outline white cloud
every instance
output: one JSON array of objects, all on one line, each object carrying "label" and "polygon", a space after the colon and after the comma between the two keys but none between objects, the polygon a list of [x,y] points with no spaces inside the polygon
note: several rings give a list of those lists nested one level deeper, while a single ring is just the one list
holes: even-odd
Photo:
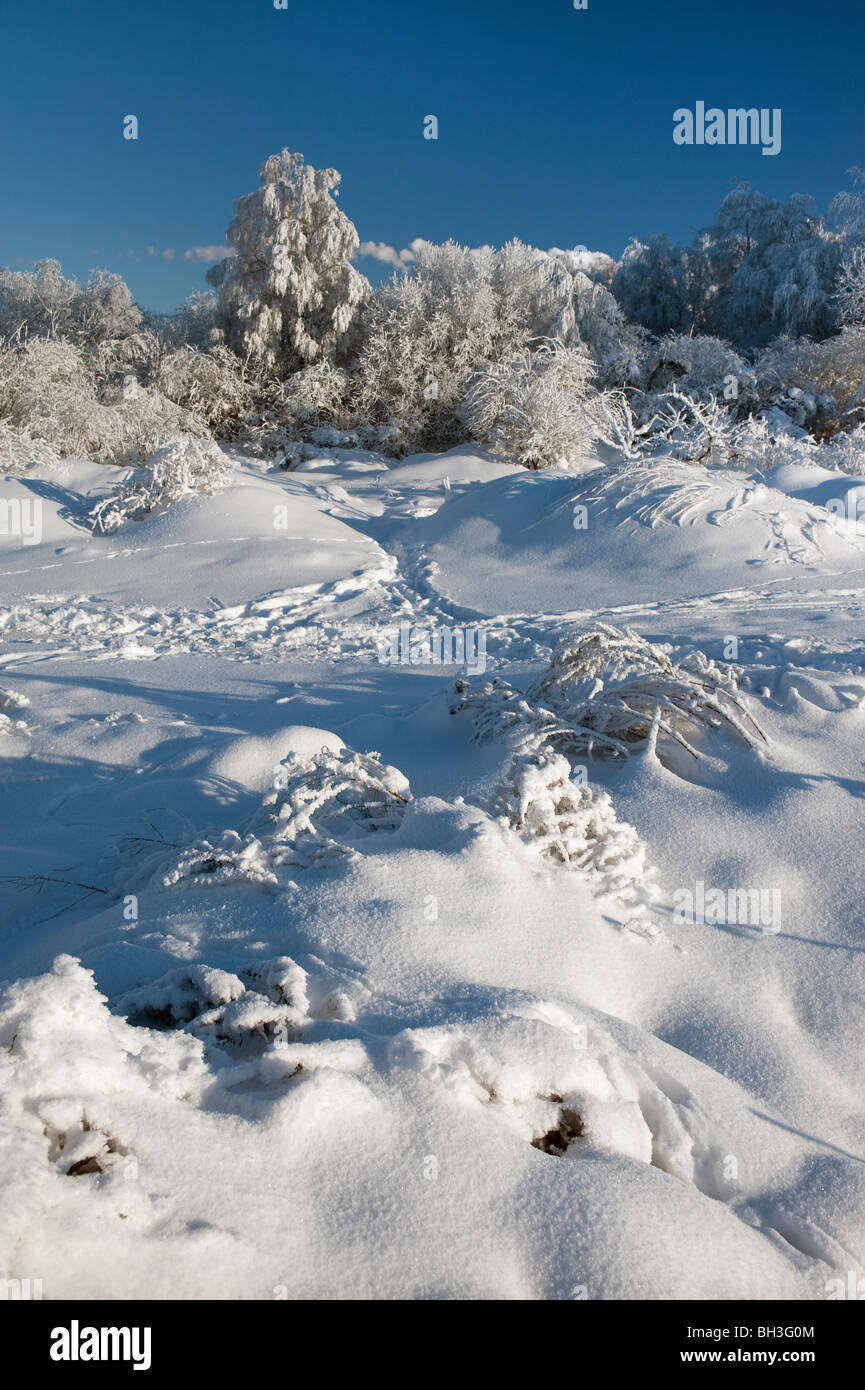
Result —
[{"label": "white cloud", "polygon": [[422,238],[416,238],[409,247],[398,251],[393,247],[383,242],[366,241],[361,243],[356,253],[357,258],[369,257],[398,268],[403,268],[415,259],[418,248],[425,243]]},{"label": "white cloud", "polygon": [[202,262],[217,261],[231,257],[235,255],[234,249],[225,245],[209,245],[205,246],[193,246],[183,252],[183,259]]}]

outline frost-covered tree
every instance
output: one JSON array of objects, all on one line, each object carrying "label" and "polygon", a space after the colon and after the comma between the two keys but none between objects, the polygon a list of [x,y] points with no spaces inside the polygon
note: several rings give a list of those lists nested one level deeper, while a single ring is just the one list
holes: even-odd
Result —
[{"label": "frost-covered tree", "polygon": [[861,191],[865,186],[865,169],[854,165],[848,172],[856,186],[855,190],[845,190],[838,193],[830,203],[828,215],[835,225],[840,235],[848,242],[865,237],[865,194]]},{"label": "frost-covered tree", "polygon": [[713,224],[697,236],[702,264],[702,323],[704,330],[746,347],[762,346],[778,334],[826,336],[838,325],[833,296],[843,246],[839,238],[825,227],[810,198],[796,193],[785,202],[762,195],[744,182],[726,196]]},{"label": "frost-covered tree", "polygon": [[854,245],[846,253],[840,267],[837,284],[836,297],[844,324],[865,325],[865,245]]},{"label": "frost-covered tree", "polygon": [[646,244],[634,239],[626,248],[615,274],[613,294],[627,317],[658,335],[689,330],[694,322],[694,311],[692,287],[692,271],[688,254],[683,248],[672,246],[664,235],[653,236]]},{"label": "frost-covered tree", "polygon": [[284,375],[322,358],[338,360],[350,355],[358,312],[368,290],[368,283],[353,267],[350,260],[360,241],[355,228],[333,200],[341,177],[334,169],[317,170],[303,163],[302,155],[285,150],[267,159],[260,169],[261,187],[235,202],[236,215],[226,234],[236,253],[208,272],[208,281],[219,290],[219,307],[229,346],[262,369]]}]

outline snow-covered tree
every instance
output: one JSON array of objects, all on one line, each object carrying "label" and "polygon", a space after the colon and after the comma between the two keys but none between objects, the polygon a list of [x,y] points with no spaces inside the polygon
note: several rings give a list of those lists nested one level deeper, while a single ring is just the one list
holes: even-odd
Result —
[{"label": "snow-covered tree", "polygon": [[236,215],[228,230],[228,239],[236,253],[208,272],[208,281],[219,290],[219,306],[229,346],[261,369],[285,375],[321,358],[339,360],[350,355],[358,312],[368,290],[368,283],[353,267],[350,260],[359,243],[356,229],[333,200],[341,176],[333,169],[317,170],[303,163],[302,155],[285,150],[267,159],[260,169],[261,187],[235,202]]},{"label": "snow-covered tree", "polygon": [[692,270],[688,253],[683,248],[672,246],[664,235],[653,236],[646,244],[635,240],[628,245],[617,268],[613,284],[613,293],[627,318],[658,335],[689,330],[694,322]]},{"label": "snow-covered tree", "polygon": [[836,296],[843,321],[848,324],[865,324],[865,245],[854,245],[846,252],[839,271]]},{"label": "snow-covered tree", "polygon": [[744,182],[726,196],[713,224],[697,237],[702,267],[702,328],[746,347],[761,346],[779,334],[825,336],[837,327],[837,315],[832,297],[843,247],[839,237],[824,227],[809,198],[798,193],[784,202],[761,195]]},{"label": "snow-covered tree", "polygon": [[856,186],[855,190],[845,190],[837,194],[829,205],[828,216],[834,223],[842,237],[848,242],[865,237],[865,194],[861,191],[865,186],[865,169],[854,165],[848,172]]}]

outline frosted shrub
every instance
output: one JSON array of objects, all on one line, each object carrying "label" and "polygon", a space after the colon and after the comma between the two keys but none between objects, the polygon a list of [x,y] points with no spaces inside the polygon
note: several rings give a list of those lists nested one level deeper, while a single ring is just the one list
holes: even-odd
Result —
[{"label": "frosted shrub", "polygon": [[865,425],[859,425],[848,433],[839,433],[833,436],[831,440],[821,446],[817,460],[823,467],[834,468],[858,477],[865,476]]},{"label": "frosted shrub", "polygon": [[625,322],[607,290],[570,267],[566,254],[541,251],[514,240],[497,252],[487,246],[471,250],[452,241],[440,246],[420,242],[411,271],[399,274],[370,299],[364,320],[364,340],[353,382],[353,425],[386,426],[395,442],[394,453],[403,454],[420,449],[445,449],[465,439],[465,418],[461,405],[476,370],[483,371],[484,364],[505,364],[552,339],[581,356],[587,347],[616,379],[627,376],[636,334]]},{"label": "frosted shrub", "polygon": [[742,460],[739,442],[740,429],[733,411],[713,396],[704,399],[694,398],[675,388],[658,399],[660,407],[642,430],[656,452],[660,446],[664,452],[684,461],[738,467]]},{"label": "frosted shrub", "polygon": [[756,388],[756,380],[753,370],[743,357],[727,343],[717,337],[670,334],[650,349],[643,369],[648,390],[664,389],[674,381],[681,391],[694,397],[722,396],[728,386],[731,401],[741,402],[753,395]]},{"label": "frosted shrub", "polygon": [[589,382],[593,372],[593,361],[582,351],[567,348],[559,342],[549,342],[532,351],[526,350],[503,363],[487,363],[477,370],[460,413],[475,438],[486,441],[497,455],[532,469],[555,467],[570,469],[579,468],[593,438],[592,423],[583,406],[590,395]]},{"label": "frosted shrub", "polygon": [[181,498],[193,494],[211,494],[230,484],[233,476],[233,467],[230,460],[213,442],[187,438],[174,440],[158,449],[146,464],[135,469],[125,477],[115,492],[95,506],[90,514],[94,530],[104,534],[112,533],[131,520],[138,520],[166,509]]},{"label": "frosted shrub", "polygon": [[99,394],[88,355],[69,343],[51,339],[30,339],[21,347],[0,352],[0,418],[32,439],[42,441],[62,457],[89,457],[101,462],[119,463],[148,456],[165,438],[180,434],[206,435],[206,427],[191,414],[159,394],[139,387],[134,380],[105,386]]},{"label": "frosted shrub", "polygon": [[59,462],[59,456],[53,448],[41,440],[33,438],[26,432],[0,419],[0,473],[20,476],[35,466],[51,466]]},{"label": "frosted shrub", "polygon": [[21,342],[40,336],[67,339],[77,345],[89,345],[135,332],[141,317],[139,310],[133,305],[129,289],[118,275],[104,271],[94,271],[83,289],[76,280],[63,277],[59,261],[47,259],[37,262],[34,272],[0,269],[0,340]]},{"label": "frosted shrub", "polygon": [[628,323],[614,296],[605,285],[593,282],[585,273],[577,273],[574,282],[574,308],[577,328],[575,345],[580,344],[589,352],[595,363],[595,380],[599,386],[609,387],[635,383],[639,380],[640,368],[639,363],[644,350],[645,330]]},{"label": "frosted shrub", "polygon": [[156,385],[164,396],[193,414],[217,434],[233,435],[251,403],[251,389],[245,381],[240,360],[226,348],[214,347],[208,353],[191,346],[185,345],[164,356],[156,375]]},{"label": "frosted shrub", "polygon": [[569,722],[601,736],[602,747],[621,752],[632,745],[646,746],[652,727],[662,733],[698,757],[688,738],[697,730],[725,728],[753,747],[766,740],[739,698],[734,680],[696,651],[674,667],[667,654],[632,631],[599,623],[597,627],[560,643],[546,672],[527,690],[528,697],[566,716]]},{"label": "frosted shrub", "polygon": [[420,245],[413,274],[399,274],[370,300],[364,322],[364,342],[352,383],[354,423],[388,426],[396,454],[403,455],[421,449],[446,449],[466,438],[456,410],[475,365],[492,355],[495,338],[495,298],[492,282],[494,258],[489,247],[473,252],[450,241],[442,246]]},{"label": "frosted shrub", "polygon": [[755,368],[762,400],[782,410],[797,425],[805,428],[817,438],[825,438],[840,430],[850,429],[865,417],[865,326],[845,327],[842,332],[819,343],[806,339],[778,338],[756,358]]},{"label": "frosted shrub", "polygon": [[64,456],[114,458],[123,450],[123,430],[117,415],[98,401],[94,384],[81,353],[69,343],[48,339],[31,339],[24,346],[0,354],[0,416],[32,437],[42,439]]}]

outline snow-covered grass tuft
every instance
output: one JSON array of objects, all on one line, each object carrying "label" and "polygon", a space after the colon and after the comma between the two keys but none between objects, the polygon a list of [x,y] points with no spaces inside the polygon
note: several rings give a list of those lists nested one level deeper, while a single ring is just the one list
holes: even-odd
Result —
[{"label": "snow-covered grass tuft", "polygon": [[220,886],[244,882],[265,889],[275,889],[280,881],[276,871],[285,866],[306,869],[355,854],[357,843],[372,833],[393,831],[400,824],[410,795],[408,781],[398,769],[381,763],[376,752],[361,754],[345,748],[335,751],[325,749],[310,756],[290,754],[276,775],[277,789],[269,794],[244,828],[243,835],[231,828],[195,842],[160,868],[162,886]]},{"label": "snow-covered grass tuft", "polygon": [[695,650],[675,666],[662,650],[630,631],[599,622],[596,627],[568,638],[559,645],[547,670],[523,694],[504,680],[494,680],[474,690],[461,678],[457,682],[451,712],[466,708],[474,712],[476,741],[506,738],[521,752],[536,752],[546,746],[573,756],[584,755],[620,759],[669,739],[697,758],[702,755],[692,742],[700,732],[721,730],[733,734],[752,747],[766,746],[765,736],[739,696],[733,671],[724,671]]},{"label": "snow-covered grass tuft", "polygon": [[609,793],[573,781],[571,763],[563,755],[549,751],[518,754],[512,759],[488,807],[502,825],[510,827],[537,850],[541,857],[590,875],[594,889],[601,895],[615,898],[627,906],[638,908],[647,904],[656,894],[653,878],[646,862],[646,848],[633,826],[618,819]]}]

